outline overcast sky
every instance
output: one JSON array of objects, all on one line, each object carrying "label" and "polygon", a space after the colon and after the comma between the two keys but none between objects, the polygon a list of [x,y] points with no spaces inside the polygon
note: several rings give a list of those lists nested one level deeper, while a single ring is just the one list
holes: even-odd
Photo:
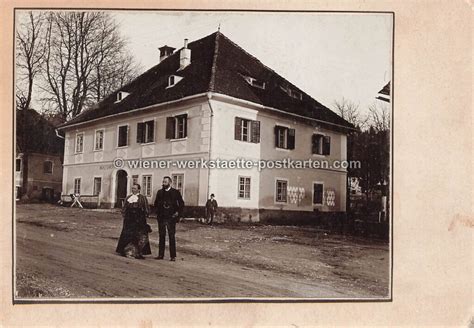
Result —
[{"label": "overcast sky", "polygon": [[181,48],[185,37],[191,42],[217,31],[219,24],[221,32],[252,55],[323,104],[333,110],[335,100],[346,98],[358,104],[363,112],[374,102],[378,92],[391,78],[392,16],[388,14],[344,13],[287,13],[241,12],[158,12],[123,11],[114,13],[136,59],[146,70],[159,62],[159,52],[157,48],[166,45]]}]

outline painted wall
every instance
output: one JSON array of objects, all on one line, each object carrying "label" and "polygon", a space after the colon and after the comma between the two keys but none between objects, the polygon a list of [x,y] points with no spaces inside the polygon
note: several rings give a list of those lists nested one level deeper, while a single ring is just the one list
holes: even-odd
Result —
[{"label": "painted wall", "polygon": [[[30,198],[40,199],[42,196],[42,188],[50,188],[54,190],[54,192],[61,192],[61,187],[63,175],[63,169],[61,160],[59,156],[49,155],[34,153],[30,153],[28,156],[28,179],[26,195]],[[22,186],[22,180],[23,176],[22,171],[18,172],[15,172],[15,182],[16,186]],[[52,173],[44,173],[44,161],[51,161],[53,165]],[[23,164],[20,168],[23,169]]]},{"label": "painted wall", "polygon": [[[102,177],[102,183],[101,202],[114,205],[116,199],[117,173],[118,169],[113,166],[113,159],[120,158],[127,160],[135,160],[142,159],[159,161],[188,160],[199,160],[208,153],[209,133],[209,107],[207,101],[200,102],[164,110],[156,108],[142,113],[136,113],[132,116],[119,116],[115,118],[90,123],[83,127],[73,128],[66,131],[63,194],[73,193],[74,187],[74,179],[81,177],[81,195],[92,195],[94,177]],[[152,202],[164,176],[173,174],[184,173],[184,199],[188,205],[204,205],[207,198],[207,170],[192,168],[180,168],[171,164],[164,168],[155,167],[151,168],[134,168],[126,165],[123,169],[127,172],[128,185],[126,190],[130,191],[132,175],[139,175],[139,183],[142,184],[144,175],[152,175],[153,195],[147,199]],[[188,114],[187,127],[187,138],[171,140],[166,138],[166,117]],[[143,144],[137,143],[136,139],[138,122],[142,122],[155,119],[155,137],[154,142]],[[129,145],[124,147],[118,147],[118,126],[128,123],[129,129]],[[94,137],[96,129],[105,129],[103,151],[94,151]],[[76,134],[84,132],[84,152],[79,154],[75,153]]]},{"label": "painted wall", "polygon": [[[114,204],[116,195],[116,179],[117,171],[112,164],[113,159],[119,157],[124,159],[185,160],[233,160],[242,159],[251,160],[256,163],[260,160],[281,160],[287,158],[298,160],[346,160],[346,135],[313,125],[302,123],[278,114],[227,101],[213,99],[209,101],[203,99],[199,102],[163,110],[159,109],[136,113],[132,116],[123,116],[98,122],[79,129],[71,129],[66,132],[66,143],[63,188],[63,195],[73,192],[75,177],[81,177],[81,194],[92,194],[94,176],[102,176],[102,202]],[[246,168],[223,169],[192,168],[142,169],[126,168],[129,180],[128,191],[132,175],[138,175],[141,185],[143,175],[148,174],[153,175],[153,194],[148,201],[153,202],[157,189],[161,188],[161,180],[163,176],[175,173],[184,173],[184,197],[187,205],[203,206],[209,194],[214,193],[221,207],[280,209],[298,211],[345,211],[346,170],[306,169],[265,169],[260,172],[256,166],[250,169]],[[260,121],[260,143],[246,142],[234,139],[235,116]],[[169,140],[165,138],[166,117],[188,113],[188,138],[179,140]],[[296,129],[295,150],[275,149],[274,134],[274,125],[280,125]],[[287,204],[275,203],[276,178],[287,179],[289,187],[298,187],[299,193],[304,189],[304,196],[297,201],[289,198]],[[156,120],[154,143],[138,144],[136,140],[136,123],[150,120]],[[314,132],[331,136],[331,153],[327,156],[311,154],[311,138]],[[239,176],[251,177],[250,199],[238,198]],[[129,124],[129,145],[125,147],[117,147],[118,125]],[[312,205],[313,185],[316,181],[324,184],[324,193],[323,205]],[[94,132],[101,127],[105,130],[104,151],[94,151]],[[74,154],[76,133],[84,133],[84,154]],[[327,205],[326,196],[328,191],[333,192],[335,196],[334,205]]]},{"label": "painted wall", "polygon": [[[211,105],[213,110],[213,115],[211,147],[211,159],[230,160],[242,159],[258,161],[260,159],[261,149],[260,144],[256,143],[246,142],[234,139],[234,132],[235,116],[252,120],[257,120],[257,111],[252,109],[248,109],[241,106],[233,105],[219,101],[211,101]],[[234,207],[255,208],[259,208],[260,176],[257,168],[247,169],[236,169],[217,169],[211,170],[210,181],[210,192],[215,194],[220,207]],[[239,176],[251,177],[250,199],[242,199],[238,197],[238,190]]]},{"label": "painted wall", "polygon": [[[237,104],[221,101],[212,101],[213,115],[211,158],[228,159],[233,160],[241,158],[257,161],[262,160],[283,160],[289,158],[296,160],[324,160],[330,163],[335,160],[347,160],[347,140],[344,134],[336,132],[317,126],[300,122],[276,113],[266,112]],[[345,211],[346,195],[346,169],[316,169],[312,168],[300,169],[264,169],[260,171],[255,167],[251,169],[227,169],[215,170],[211,172],[210,186],[222,206],[256,208],[312,211],[316,209],[320,211]],[[260,143],[245,142],[234,139],[234,124],[235,116],[260,121]],[[275,148],[274,125],[284,126],[295,129],[295,150]],[[331,147],[330,156],[312,154],[311,142],[313,133],[331,136]],[[287,203],[276,203],[275,198],[277,177],[287,181],[290,188],[287,194],[294,196],[305,195],[296,201],[290,196]],[[239,176],[251,176],[251,200],[242,200],[237,197]],[[323,193],[324,197],[322,205],[313,205],[313,182],[323,183],[324,187]],[[334,204],[328,205],[326,197],[329,193],[335,195]],[[293,192],[294,187],[298,187],[298,192]]]}]

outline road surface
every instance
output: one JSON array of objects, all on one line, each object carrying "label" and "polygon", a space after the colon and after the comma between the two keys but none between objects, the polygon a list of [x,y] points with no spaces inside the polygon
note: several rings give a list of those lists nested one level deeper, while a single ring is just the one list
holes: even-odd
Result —
[{"label": "road surface", "polygon": [[158,236],[156,220],[148,219],[154,231],[150,234],[153,255],[141,260],[120,257],[114,252],[122,224],[121,216],[117,211],[68,208],[42,204],[17,205],[16,212],[16,295],[18,299],[41,298],[272,298],[382,298],[387,297],[389,288],[389,244],[379,241],[370,241],[337,235],[310,227],[292,227],[233,225],[220,225],[211,227],[190,221],[179,223],[177,227],[178,258],[176,262],[155,260]]}]

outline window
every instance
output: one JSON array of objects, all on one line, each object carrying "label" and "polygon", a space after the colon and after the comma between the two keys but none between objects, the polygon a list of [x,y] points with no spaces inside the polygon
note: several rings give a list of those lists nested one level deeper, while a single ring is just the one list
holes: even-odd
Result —
[{"label": "window", "polygon": [[117,146],[119,147],[123,147],[128,146],[128,137],[129,127],[128,125],[118,126],[118,141]]},{"label": "window", "polygon": [[152,176],[150,175],[144,175],[143,178],[142,186],[141,190],[142,190],[144,195],[148,197],[151,197],[152,195]]},{"label": "window", "polygon": [[173,174],[172,177],[172,187],[180,191],[181,195],[184,196],[184,174]]},{"label": "window", "polygon": [[258,80],[252,77],[247,76],[243,76],[247,83],[257,88],[264,89],[266,85],[265,82]]},{"label": "window", "polygon": [[260,121],[256,121],[242,118],[238,117],[235,117],[234,139],[246,142],[259,143],[260,141]]},{"label": "window", "polygon": [[295,129],[291,129],[286,127],[279,126],[275,126],[274,130],[275,138],[275,147],[285,149],[294,149],[295,147]]},{"label": "window", "polygon": [[99,195],[101,191],[101,186],[102,178],[100,177],[94,177],[93,191],[93,195]]},{"label": "window", "polygon": [[169,139],[175,139],[186,138],[187,136],[187,114],[181,114],[183,115],[179,115],[172,117],[167,117],[166,128],[166,138]]},{"label": "window", "polygon": [[313,186],[313,204],[320,205],[324,204],[323,203],[323,184],[321,183],[314,183]]},{"label": "window", "polygon": [[238,198],[246,199],[250,199],[250,186],[251,178],[249,177],[239,177],[239,187]]},{"label": "window", "polygon": [[327,136],[319,134],[314,134],[312,137],[312,153],[315,154],[326,155],[330,155],[330,146],[331,140],[330,136]]},{"label": "window", "polygon": [[137,125],[137,143],[149,143],[154,141],[154,131],[155,123],[154,119],[149,121],[143,122],[139,122]]},{"label": "window", "polygon": [[76,134],[76,138],[75,151],[77,153],[82,153],[83,151],[84,134],[82,133],[78,134]]},{"label": "window", "polygon": [[168,78],[168,84],[167,88],[173,87],[175,85],[183,79],[184,78],[176,75],[170,75]]},{"label": "window", "polygon": [[138,184],[139,184],[139,175],[132,175],[132,182],[130,188],[134,187],[133,186],[133,185]]},{"label": "window", "polygon": [[288,182],[285,180],[277,180],[276,183],[276,199],[275,197],[276,202],[280,202],[285,203],[287,202],[287,186]]},{"label": "window", "polygon": [[81,192],[81,178],[75,178],[74,181],[74,194],[80,194]]},{"label": "window", "polygon": [[16,158],[15,165],[15,170],[16,172],[20,172],[21,170],[21,160],[19,157],[17,160]]},{"label": "window", "polygon": [[94,145],[95,143],[94,150],[103,150],[104,135],[104,131],[103,129],[101,130],[96,130],[95,133],[95,140]]},{"label": "window", "polygon": [[48,161],[44,161],[43,166],[43,173],[46,174],[52,174],[53,172],[53,163],[54,162],[46,160]]}]

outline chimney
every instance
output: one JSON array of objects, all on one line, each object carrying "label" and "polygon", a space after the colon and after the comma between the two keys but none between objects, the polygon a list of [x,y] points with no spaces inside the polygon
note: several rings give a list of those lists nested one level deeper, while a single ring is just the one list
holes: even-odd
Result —
[{"label": "chimney", "polygon": [[192,50],[188,49],[188,39],[184,39],[184,46],[182,50],[181,48],[180,55],[180,69],[183,69],[188,66],[191,62],[191,51]]},{"label": "chimney", "polygon": [[161,62],[166,58],[172,54],[175,49],[175,48],[165,45],[165,46],[158,48],[160,51],[160,62]]}]

